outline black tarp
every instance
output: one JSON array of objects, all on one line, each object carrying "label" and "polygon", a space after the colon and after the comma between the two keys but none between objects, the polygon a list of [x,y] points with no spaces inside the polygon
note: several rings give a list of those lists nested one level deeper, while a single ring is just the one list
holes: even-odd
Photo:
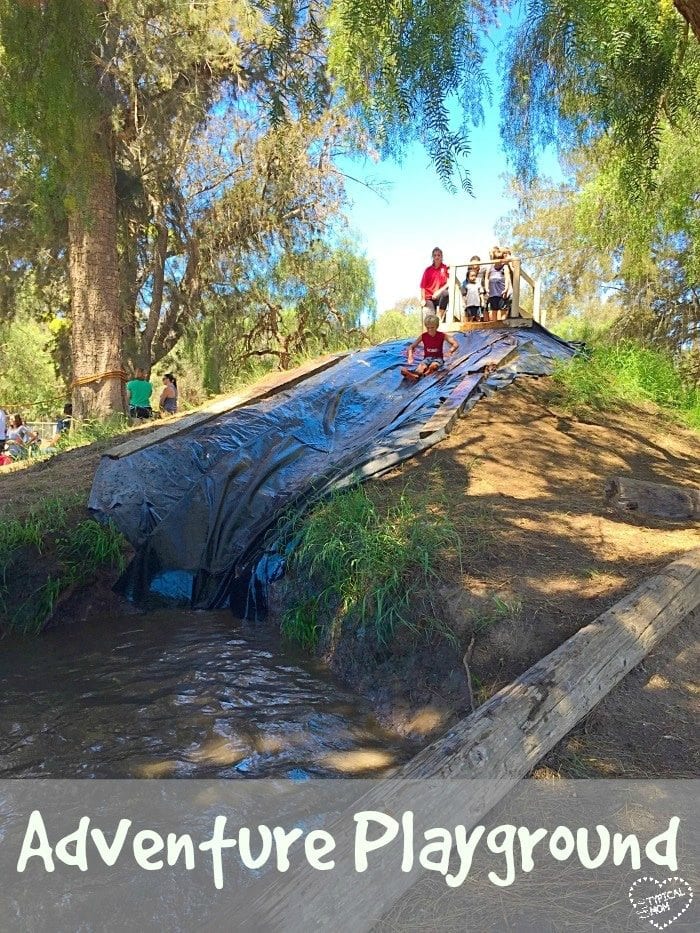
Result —
[{"label": "black tarp", "polygon": [[[460,346],[441,374],[411,384],[400,376],[408,340],[394,341],[351,354],[332,367],[275,396],[221,416],[187,432],[117,459],[104,455],[94,480],[89,506],[98,517],[112,520],[138,551],[124,578],[124,590],[138,601],[153,593],[199,609],[227,606],[241,581],[248,581],[254,563],[260,558],[262,539],[273,523],[290,505],[303,504],[355,478],[373,475],[437,442],[445,433],[440,431],[421,439],[421,429],[458,384],[472,373],[477,374],[467,408],[484,392],[502,387],[518,375],[551,373],[555,361],[570,358],[575,350],[538,326],[520,329],[484,329],[454,334]],[[485,367],[497,369],[484,376]]]}]

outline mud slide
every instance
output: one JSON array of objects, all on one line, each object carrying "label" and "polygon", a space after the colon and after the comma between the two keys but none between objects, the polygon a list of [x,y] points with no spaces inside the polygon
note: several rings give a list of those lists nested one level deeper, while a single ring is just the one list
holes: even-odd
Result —
[{"label": "mud slide", "polygon": [[527,328],[478,330],[455,334],[459,348],[442,372],[414,383],[402,378],[400,369],[405,363],[407,341],[394,341],[346,356],[332,367],[275,396],[228,413],[186,432],[125,456],[103,456],[93,484],[89,506],[98,517],[112,520],[138,551],[122,581],[123,590],[139,602],[153,596],[198,608],[241,607],[239,599],[256,573],[269,577],[271,570],[263,552],[264,535],[288,507],[300,507],[343,484],[377,474],[445,437],[444,426],[425,436],[425,427],[454,393],[467,410],[485,394],[510,383],[518,375],[549,375],[556,361],[571,357],[575,350],[535,324]]}]

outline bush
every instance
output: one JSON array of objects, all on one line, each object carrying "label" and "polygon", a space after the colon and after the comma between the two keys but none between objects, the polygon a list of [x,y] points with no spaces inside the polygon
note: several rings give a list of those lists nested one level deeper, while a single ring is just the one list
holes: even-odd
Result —
[{"label": "bush", "polygon": [[281,537],[290,553],[287,564],[298,591],[283,618],[282,633],[309,650],[318,646],[325,624],[331,625],[331,636],[345,620],[352,620],[362,634],[372,636],[379,645],[387,645],[398,626],[406,626],[415,632],[431,633],[441,626],[432,608],[430,596],[439,577],[436,568],[439,554],[448,547],[459,550],[459,540],[451,523],[433,497],[404,492],[381,505],[376,504],[362,485],[336,494],[314,507],[304,516],[287,522]]},{"label": "bush", "polygon": [[643,347],[632,342],[613,344],[594,344],[591,359],[576,357],[571,362],[558,366],[554,374],[555,381],[563,391],[562,400],[568,406],[574,408],[584,405],[601,410],[614,408],[621,402],[652,402],[664,408],[690,425],[700,428],[700,392],[697,387],[690,388],[685,385],[670,355],[664,352]]},{"label": "bush", "polygon": [[124,539],[112,524],[100,525],[91,518],[76,523],[76,517],[83,511],[82,496],[69,495],[45,500],[33,508],[25,518],[0,520],[0,623],[8,630],[24,635],[37,635],[50,619],[59,598],[71,585],[88,583],[102,567],[111,567],[121,572],[125,567]]}]

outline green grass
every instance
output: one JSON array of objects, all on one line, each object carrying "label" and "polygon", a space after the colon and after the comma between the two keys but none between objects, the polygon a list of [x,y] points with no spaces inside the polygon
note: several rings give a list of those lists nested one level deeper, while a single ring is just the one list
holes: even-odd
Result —
[{"label": "green grass", "polygon": [[516,597],[508,600],[498,596],[492,597],[493,609],[480,615],[476,615],[473,619],[473,629],[475,634],[482,635],[489,631],[492,627],[501,622],[506,621],[516,621],[520,619],[523,609],[523,605],[522,600]]},{"label": "green grass", "polygon": [[381,646],[388,644],[398,626],[408,627],[415,635],[432,633],[443,627],[431,607],[430,597],[440,580],[438,571],[440,554],[447,549],[460,549],[459,539],[450,520],[446,517],[444,504],[429,495],[412,493],[406,489],[382,503],[376,502],[363,485],[338,493],[317,505],[302,517],[288,520],[282,534],[282,542],[290,551],[287,569],[294,581],[296,593],[282,620],[282,635],[308,649],[316,648],[325,627],[332,640],[347,621],[356,627],[358,637],[368,637]]},{"label": "green grass", "polygon": [[91,577],[99,569],[106,566],[112,567],[121,572],[125,569],[124,538],[111,522],[105,525],[100,524],[92,519],[88,519],[69,529],[64,537],[57,540],[57,553],[73,580],[78,580]]},{"label": "green grass", "polygon": [[0,623],[6,630],[25,635],[37,635],[49,620],[61,595],[71,585],[88,583],[101,568],[111,567],[121,572],[125,566],[124,539],[112,524],[102,525],[91,519],[77,520],[84,505],[84,497],[75,493],[44,500],[33,507],[23,519],[0,519]]},{"label": "green grass", "polygon": [[553,377],[560,393],[559,401],[572,410],[583,407],[599,410],[610,410],[619,407],[620,403],[633,403],[653,402],[691,427],[700,429],[700,389],[685,385],[670,356],[663,352],[642,347],[632,342],[594,345],[591,358],[576,357],[571,362],[557,366]]},{"label": "green grass", "polygon": [[88,445],[92,443],[106,441],[129,430],[130,422],[124,415],[116,414],[105,420],[88,420],[74,424],[70,431],[62,433],[56,444],[56,451],[64,451]]}]

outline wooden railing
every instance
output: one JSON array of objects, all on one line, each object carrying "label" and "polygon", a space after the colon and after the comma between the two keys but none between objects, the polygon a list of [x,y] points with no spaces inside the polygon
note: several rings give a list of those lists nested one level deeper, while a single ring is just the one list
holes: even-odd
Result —
[{"label": "wooden railing", "polygon": [[[520,304],[521,288],[521,281],[523,280],[532,288],[532,319],[541,324],[545,324],[546,315],[541,306],[541,300],[540,283],[529,275],[522,267],[522,259],[517,257],[511,257],[507,261],[511,269],[513,289],[512,294],[512,308],[511,317],[526,317]],[[452,323],[456,320],[454,312],[456,308],[461,308],[461,285],[466,277],[469,266],[477,264],[467,262],[453,267],[454,275],[451,292],[451,298],[446,317],[446,323]],[[498,260],[487,260],[478,262],[481,269],[488,266],[493,266]]]}]

